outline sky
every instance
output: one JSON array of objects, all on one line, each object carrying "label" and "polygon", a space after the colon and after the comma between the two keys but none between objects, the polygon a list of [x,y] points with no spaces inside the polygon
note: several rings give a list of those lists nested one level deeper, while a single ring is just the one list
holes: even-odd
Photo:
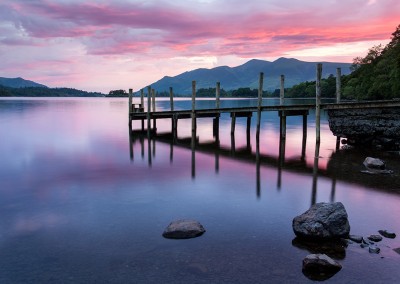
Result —
[{"label": "sky", "polygon": [[370,47],[380,44],[386,44],[400,22],[400,1],[396,0],[229,0],[124,0],[109,1],[103,0],[0,0],[0,76],[9,78],[20,77],[53,87],[67,87],[107,93],[111,90],[132,88],[137,91],[166,76],[173,76],[198,68],[210,68],[226,65],[232,67],[240,65],[251,59],[275,60],[280,57],[286,57],[315,62],[327,61],[340,62],[351,62],[354,57],[365,56]]}]

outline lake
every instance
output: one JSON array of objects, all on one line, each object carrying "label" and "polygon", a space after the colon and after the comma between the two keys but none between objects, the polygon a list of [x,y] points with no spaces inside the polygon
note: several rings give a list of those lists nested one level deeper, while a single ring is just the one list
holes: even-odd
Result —
[{"label": "lake", "polygon": [[[302,117],[287,118],[287,137],[283,146],[279,138],[279,119],[276,112],[263,113],[258,148],[256,138],[256,115],[253,116],[249,140],[246,134],[246,118],[237,118],[235,136],[232,141],[229,115],[222,115],[220,126],[220,148],[206,147],[192,150],[183,143],[178,146],[161,139],[148,141],[146,136],[128,132],[128,99],[118,98],[0,99],[0,283],[307,283],[312,281],[302,273],[302,260],[312,249],[296,240],[292,228],[292,219],[307,210],[314,202],[342,201],[347,210],[352,234],[368,236],[383,228],[400,234],[400,166],[398,153],[384,153],[343,148],[336,150],[336,139],[329,130],[326,114],[322,113],[320,157],[315,160],[315,115],[312,111],[308,118],[307,140],[303,143]],[[392,250],[400,247],[398,238],[380,241],[381,254],[372,254],[353,242],[334,256],[344,267],[326,283],[394,283],[400,279],[400,255]],[[196,219],[204,225],[206,233],[199,238],[184,240],[170,240],[162,237],[162,232],[170,222],[177,219]],[[361,173],[363,160],[368,156],[383,158],[394,175],[368,175]],[[201,145],[213,140],[212,118],[198,119],[197,134]],[[221,107],[256,105],[256,99],[221,100]],[[183,138],[191,136],[191,123],[189,119],[179,121],[178,137]],[[170,132],[171,120],[157,120],[157,133]],[[215,100],[204,99],[196,101],[196,108],[214,108]],[[187,99],[176,99],[175,109],[190,109],[192,103]],[[157,110],[169,110],[169,99],[158,99]],[[263,104],[279,104],[278,100],[264,99]],[[133,129],[140,130],[140,122],[134,120]]]}]

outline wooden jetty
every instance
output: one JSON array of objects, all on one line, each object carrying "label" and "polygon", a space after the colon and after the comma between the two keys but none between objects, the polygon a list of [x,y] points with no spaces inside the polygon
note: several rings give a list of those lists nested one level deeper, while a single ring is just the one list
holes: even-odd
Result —
[{"label": "wooden jetty", "polygon": [[[169,91],[170,95],[170,111],[156,111],[155,104],[155,92],[150,85],[147,89],[147,107],[145,112],[144,103],[144,90],[142,89],[140,93],[140,104],[132,104],[132,89],[129,90],[129,126],[132,130],[132,121],[141,121],[141,130],[145,130],[145,121],[147,121],[147,131],[149,135],[157,130],[156,123],[158,119],[171,119],[171,132],[177,139],[178,123],[179,119],[191,119],[192,123],[191,131],[195,134],[197,129],[197,118],[213,118],[213,132],[217,142],[219,139],[219,124],[220,116],[225,113],[229,113],[231,118],[231,134],[234,135],[235,130],[236,118],[247,117],[247,132],[250,133],[251,119],[255,112],[257,115],[257,128],[256,134],[258,138],[259,136],[262,112],[272,111],[277,112],[280,119],[280,134],[282,139],[286,139],[286,117],[291,116],[303,116],[303,136],[307,136],[307,118],[310,110],[315,109],[316,144],[320,145],[320,110],[339,109],[372,108],[385,108],[400,107],[400,101],[394,101],[352,102],[341,102],[341,70],[337,67],[336,90],[336,103],[326,104],[321,104],[321,88],[322,64],[317,64],[316,69],[316,99],[315,104],[289,105],[284,105],[284,83],[285,77],[281,74],[280,91],[280,105],[272,106],[263,106],[262,99],[264,74],[260,72],[259,81],[257,106],[253,107],[220,108],[220,83],[216,82],[216,104],[215,108],[209,109],[196,109],[196,81],[192,81],[192,107],[188,110],[174,110],[173,89],[170,87]],[[315,156],[318,157],[319,151],[317,146]],[[337,137],[337,144],[339,144],[340,137]],[[150,125],[153,120],[153,126]]]}]

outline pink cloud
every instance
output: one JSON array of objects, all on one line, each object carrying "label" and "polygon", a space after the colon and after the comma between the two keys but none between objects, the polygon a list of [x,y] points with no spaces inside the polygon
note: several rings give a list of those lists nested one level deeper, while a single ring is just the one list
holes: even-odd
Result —
[{"label": "pink cloud", "polygon": [[[148,60],[147,65],[153,65],[154,60],[166,60],[177,57],[213,56],[218,57],[235,56],[241,58],[264,58],[279,57],[291,51],[328,46],[343,43],[353,43],[388,39],[397,25],[400,12],[400,2],[396,0],[367,1],[363,0],[349,0],[342,4],[313,0],[300,2],[292,0],[255,0],[245,4],[238,0],[217,0],[206,3],[191,1],[166,1],[158,0],[139,2],[94,0],[84,1],[65,0],[11,1],[6,0],[0,6],[0,48],[3,54],[13,54],[12,46],[36,47],[41,48],[43,54],[47,54],[51,49],[59,51],[58,58],[52,58],[48,60],[32,55],[30,60],[37,67],[69,70],[69,64],[75,64],[75,70],[81,68],[83,74],[95,60],[82,57],[86,55],[101,57],[101,62],[112,62],[114,56],[131,56],[135,61]],[[61,60],[66,63],[57,66],[46,62]],[[78,55],[71,54],[71,47],[81,51]],[[7,57],[7,66],[13,67],[13,62]],[[69,42],[67,46],[63,48],[63,42]],[[23,60],[14,55],[16,61]],[[63,72],[54,71],[57,75]]]}]

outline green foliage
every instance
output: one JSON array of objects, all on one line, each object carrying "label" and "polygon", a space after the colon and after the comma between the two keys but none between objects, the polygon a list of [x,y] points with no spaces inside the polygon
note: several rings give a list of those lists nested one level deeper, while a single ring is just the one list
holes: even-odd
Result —
[{"label": "green foliage", "polygon": [[110,97],[127,97],[128,95],[128,94],[125,90],[119,89],[121,90],[111,90],[107,96]]},{"label": "green foliage", "polygon": [[343,97],[349,99],[366,100],[387,99],[400,98],[400,24],[392,35],[391,42],[384,47],[380,45],[372,47],[364,58],[358,57],[353,60],[354,72],[344,78],[343,83]]}]

